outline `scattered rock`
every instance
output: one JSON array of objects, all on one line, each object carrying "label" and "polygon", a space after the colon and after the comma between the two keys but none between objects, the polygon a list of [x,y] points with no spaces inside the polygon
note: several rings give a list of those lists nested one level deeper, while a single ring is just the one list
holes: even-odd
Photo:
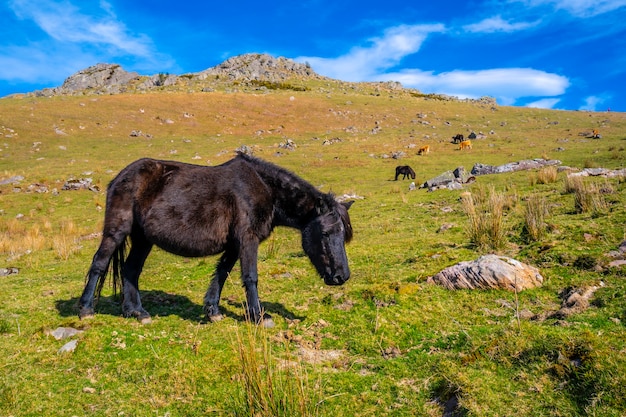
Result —
[{"label": "scattered rock", "polygon": [[538,269],[508,257],[495,255],[485,255],[473,261],[464,261],[445,269],[432,277],[428,278],[428,282],[440,285],[452,290],[459,289],[504,289],[512,291],[520,291],[541,286],[544,280]]},{"label": "scattered rock", "polygon": [[60,354],[66,353],[70,353],[74,352],[77,346],[78,342],[79,341],[75,339],[68,342],[59,349],[57,353]]},{"label": "scattered rock", "polygon": [[5,268],[0,268],[0,276],[6,276],[18,274],[19,272],[18,268],[12,267],[9,267]]},{"label": "scattered rock", "polygon": [[15,185],[24,180],[24,177],[19,175],[18,175],[2,180],[0,180],[0,185],[6,185],[11,184]]},{"label": "scattered rock", "polygon": [[87,189],[95,192],[99,192],[99,187],[95,185],[92,185],[92,178],[83,178],[79,179],[70,179],[66,181],[61,190],[80,190]]},{"label": "scattered rock", "polygon": [[83,331],[79,330],[69,327],[59,327],[53,331],[49,331],[45,333],[52,336],[57,340],[60,340],[67,339],[79,334],[83,333]]}]

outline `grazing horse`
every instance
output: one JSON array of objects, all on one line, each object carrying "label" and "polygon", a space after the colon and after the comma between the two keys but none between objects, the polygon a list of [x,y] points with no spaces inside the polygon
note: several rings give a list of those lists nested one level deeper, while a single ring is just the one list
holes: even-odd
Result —
[{"label": "grazing horse", "polygon": [[452,137],[453,141],[452,143],[456,144],[464,141],[464,136],[462,134],[458,134]]},{"label": "grazing horse", "polygon": [[465,149],[472,149],[472,144],[470,140],[466,140],[461,142],[459,148],[460,150]]},{"label": "grazing horse", "polygon": [[429,153],[430,149],[429,145],[426,145],[420,148],[419,149],[417,153],[419,155],[424,155]]},{"label": "grazing horse", "polygon": [[408,175],[411,179],[416,179],[416,175],[415,173],[411,167],[407,165],[403,166],[396,166],[395,181],[399,180],[398,179],[399,175],[403,175],[402,179],[406,179]]},{"label": "grazing horse", "polygon": [[[259,244],[269,236],[275,226],[286,226],[301,230],[303,250],[327,285],[341,285],[351,277],[344,244],[351,240],[353,233],[348,211],[352,203],[338,203],[331,194],[325,194],[294,174],[271,163],[242,154],[223,164],[212,167],[150,159],[141,159],[124,168],[108,185],[102,240],[87,274],[85,287],[79,302],[79,318],[84,319],[94,316],[94,295],[100,293],[111,265],[114,291],[121,285],[123,315],[127,317],[135,317],[142,322],[150,322],[150,315],[142,306],[139,293],[138,280],[146,259],[154,245],[174,254],[187,257],[200,257],[222,253],[204,299],[204,309],[207,319],[214,321],[221,320],[219,303],[223,285],[236,262],[240,260],[242,280],[247,300],[247,318],[270,327],[274,324],[269,316],[263,314],[257,291],[257,261]],[[127,257],[125,249],[130,237],[130,250]]]}]

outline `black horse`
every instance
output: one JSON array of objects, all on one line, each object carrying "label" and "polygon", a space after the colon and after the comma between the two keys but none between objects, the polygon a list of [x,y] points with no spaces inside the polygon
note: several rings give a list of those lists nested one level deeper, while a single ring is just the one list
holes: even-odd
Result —
[{"label": "black horse", "polygon": [[[275,226],[287,226],[301,230],[303,249],[327,285],[341,285],[351,277],[344,245],[351,240],[353,233],[348,211],[352,203],[338,203],[331,194],[323,193],[291,172],[265,161],[241,153],[233,159],[219,166],[211,167],[168,161],[141,159],[124,168],[108,185],[102,240],[87,274],[86,285],[79,302],[79,318],[94,316],[94,296],[100,293],[111,265],[114,291],[121,285],[123,315],[150,322],[150,315],[142,306],[139,293],[138,280],[146,259],[154,245],[174,254],[189,257],[200,257],[223,252],[204,298],[204,312],[209,320],[216,321],[222,318],[218,305],[224,283],[236,262],[240,260],[243,285],[246,293],[248,318],[258,323],[264,320],[267,327],[273,324],[267,314],[263,316],[257,290],[257,260],[259,244],[269,236]],[[126,250],[128,237],[131,243],[128,257]]]},{"label": "black horse", "polygon": [[403,175],[402,179],[406,179],[408,175],[411,179],[416,179],[416,175],[414,171],[410,166],[406,165],[404,166],[396,166],[395,181],[399,180],[398,179],[399,175]]}]

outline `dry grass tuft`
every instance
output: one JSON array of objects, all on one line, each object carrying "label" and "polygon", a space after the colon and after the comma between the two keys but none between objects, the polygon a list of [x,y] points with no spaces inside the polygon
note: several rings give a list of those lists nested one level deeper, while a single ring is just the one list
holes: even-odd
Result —
[{"label": "dry grass tuft", "polygon": [[462,195],[462,203],[463,209],[469,220],[468,227],[468,233],[470,242],[479,249],[496,250],[503,249],[507,244],[506,235],[507,231],[504,224],[504,208],[508,203],[505,195],[496,191],[492,186],[488,194],[484,189],[480,189],[475,199],[472,193],[466,193]]},{"label": "dry grass tuft", "polygon": [[[240,387],[240,398],[234,398],[235,415],[266,416],[319,416],[318,409],[321,403],[317,398],[321,397],[318,386],[314,387],[309,386],[308,375],[301,362],[293,358],[287,349],[287,360],[279,361],[272,349],[268,334],[264,333],[262,328],[251,324],[247,324],[247,332],[242,335],[237,329],[235,349],[239,359],[241,372],[238,379]],[[281,362],[288,365],[280,366]]]},{"label": "dry grass tuft", "polygon": [[537,182],[540,184],[548,184],[555,183],[557,180],[558,172],[556,166],[548,166],[539,170],[537,174]]},{"label": "dry grass tuft", "polygon": [[532,195],[529,198],[525,207],[525,218],[524,229],[525,235],[529,241],[540,241],[546,234],[547,229],[546,218],[549,214],[549,208],[546,199],[540,196]]}]

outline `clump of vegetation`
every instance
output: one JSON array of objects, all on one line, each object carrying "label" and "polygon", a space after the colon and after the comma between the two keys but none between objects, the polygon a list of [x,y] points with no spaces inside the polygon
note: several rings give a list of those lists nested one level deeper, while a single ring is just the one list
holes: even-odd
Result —
[{"label": "clump of vegetation", "polygon": [[596,216],[604,214],[609,210],[609,204],[604,195],[613,193],[613,189],[608,183],[605,185],[599,185],[594,182],[586,181],[582,176],[576,176],[570,175],[565,177],[565,193],[574,194],[574,209],[576,213],[587,213]]},{"label": "clump of vegetation", "polygon": [[287,359],[281,361],[273,349],[268,336],[260,327],[249,324],[244,335],[237,329],[235,349],[239,359],[240,371],[238,376],[239,392],[232,402],[232,413],[237,416],[255,416],[286,417],[299,416],[306,417],[319,415],[320,397],[319,387],[310,386],[306,370],[301,362],[287,351]]},{"label": "clump of vegetation", "polygon": [[492,187],[487,195],[482,189],[478,194],[466,193],[462,195],[462,203],[463,209],[469,221],[467,230],[470,242],[479,249],[486,250],[501,250],[506,246],[507,242],[506,236],[507,230],[504,221],[504,210],[507,203],[506,196],[502,193],[498,192]]},{"label": "clump of vegetation", "polygon": [[309,89],[305,86],[300,86],[288,83],[282,82],[276,82],[265,80],[259,80],[253,79],[255,80],[250,80],[250,84],[254,86],[262,87],[266,88],[270,90],[281,90],[302,91],[306,91]]},{"label": "clump of vegetation", "polygon": [[546,219],[549,215],[549,208],[546,200],[544,197],[536,195],[531,195],[528,199],[525,206],[524,227],[523,232],[529,242],[538,241],[545,237],[547,230],[547,226]]},{"label": "clump of vegetation", "polygon": [[549,166],[542,168],[538,171],[537,176],[537,180],[538,184],[548,184],[555,183],[557,180],[558,172],[556,166]]}]

